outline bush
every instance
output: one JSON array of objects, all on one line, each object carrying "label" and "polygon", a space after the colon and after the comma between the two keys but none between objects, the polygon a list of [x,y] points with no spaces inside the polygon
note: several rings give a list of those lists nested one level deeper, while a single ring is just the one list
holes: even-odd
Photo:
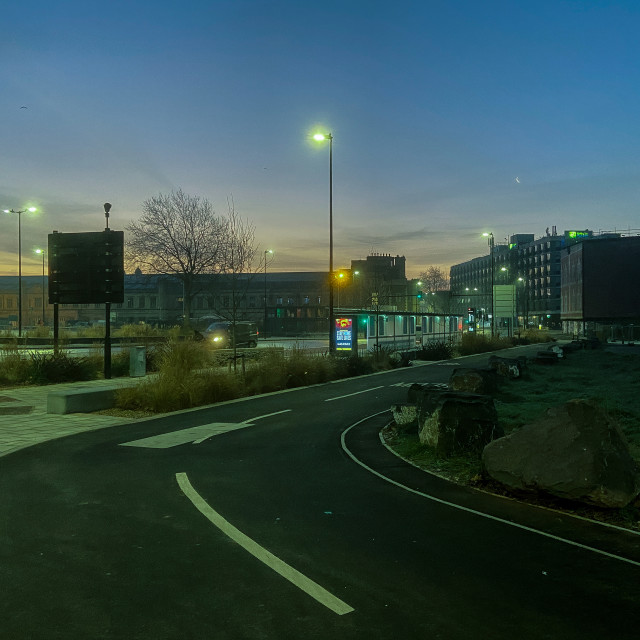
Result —
[{"label": "bush", "polygon": [[0,354],[0,385],[12,385],[21,384],[27,382],[29,378],[29,367],[30,363],[28,358],[14,348],[3,348]]},{"label": "bush", "polygon": [[114,331],[114,336],[121,337],[155,337],[165,335],[166,332],[162,331],[157,326],[144,323],[137,324],[130,324],[124,325]]},{"label": "bush", "polygon": [[167,343],[159,346],[155,356],[155,360],[159,372],[164,375],[179,380],[187,376],[195,369],[202,368],[208,364],[208,354],[199,344],[192,340],[172,340]]},{"label": "bush", "polygon": [[417,352],[417,359],[420,360],[430,361],[451,359],[453,357],[454,347],[450,341],[440,340],[435,341],[430,341]]},{"label": "bush", "polygon": [[89,380],[97,378],[101,363],[97,357],[72,357],[62,350],[56,354],[33,352],[29,353],[28,382],[35,384],[45,384]]},{"label": "bush", "polygon": [[465,333],[455,349],[459,355],[469,355],[493,351],[501,349],[507,348],[513,345],[513,341],[508,338],[492,337],[481,334],[473,333]]}]

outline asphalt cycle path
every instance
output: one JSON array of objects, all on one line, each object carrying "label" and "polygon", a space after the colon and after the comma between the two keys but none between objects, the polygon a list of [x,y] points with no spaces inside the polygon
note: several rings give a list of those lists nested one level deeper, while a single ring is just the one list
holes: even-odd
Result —
[{"label": "asphalt cycle path", "polygon": [[386,450],[376,438],[392,403],[404,401],[409,383],[447,381],[451,364],[416,367],[231,403],[53,441],[4,457],[0,469],[2,504],[0,522],[0,638],[234,639],[271,638],[571,638],[637,637],[640,596],[640,550],[636,536],[450,485],[411,467]]}]

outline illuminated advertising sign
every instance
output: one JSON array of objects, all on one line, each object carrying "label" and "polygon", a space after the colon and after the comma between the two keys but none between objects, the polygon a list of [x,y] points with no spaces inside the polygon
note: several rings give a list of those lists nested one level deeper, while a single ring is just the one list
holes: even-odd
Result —
[{"label": "illuminated advertising sign", "polygon": [[336,350],[341,351],[351,351],[357,347],[357,341],[353,318],[335,318],[335,336]]}]

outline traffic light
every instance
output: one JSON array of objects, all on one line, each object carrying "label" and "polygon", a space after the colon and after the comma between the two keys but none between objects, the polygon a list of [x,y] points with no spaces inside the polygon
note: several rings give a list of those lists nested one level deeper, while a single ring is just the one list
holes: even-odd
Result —
[{"label": "traffic light", "polygon": [[422,299],[422,296],[423,298],[424,292],[422,291],[418,291],[417,294],[417,299]]}]

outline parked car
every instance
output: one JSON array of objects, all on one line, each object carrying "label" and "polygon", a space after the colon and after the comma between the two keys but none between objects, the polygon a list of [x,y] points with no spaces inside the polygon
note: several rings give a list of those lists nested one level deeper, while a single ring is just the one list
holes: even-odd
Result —
[{"label": "parked car", "polygon": [[257,347],[258,335],[259,334],[256,323],[250,322],[236,322],[235,324],[229,321],[218,321],[210,324],[204,333],[205,341],[209,344],[218,348],[233,348],[233,337],[235,334],[235,346],[253,348]]}]

